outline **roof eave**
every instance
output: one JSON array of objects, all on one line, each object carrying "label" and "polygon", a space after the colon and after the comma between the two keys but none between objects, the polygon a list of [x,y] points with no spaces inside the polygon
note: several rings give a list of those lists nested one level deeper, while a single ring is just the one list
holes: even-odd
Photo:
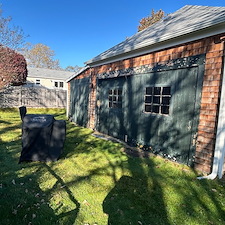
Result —
[{"label": "roof eave", "polygon": [[91,67],[87,66],[83,68],[76,73],[74,74],[66,80],[67,83],[71,81],[73,79],[78,76],[83,72],[87,70],[87,69]]},{"label": "roof eave", "polygon": [[146,54],[164,49],[179,45],[185,43],[194,41],[205,38],[223,33],[225,33],[225,22],[218,24],[210,27],[193,32],[163,41],[151,44],[152,43],[147,43],[143,46],[131,50],[127,49],[120,53],[115,55],[111,55],[110,57],[103,57],[99,59],[94,60],[90,60],[86,62],[86,65],[93,67],[94,67],[106,64],[111,63],[129,58],[131,58]]}]

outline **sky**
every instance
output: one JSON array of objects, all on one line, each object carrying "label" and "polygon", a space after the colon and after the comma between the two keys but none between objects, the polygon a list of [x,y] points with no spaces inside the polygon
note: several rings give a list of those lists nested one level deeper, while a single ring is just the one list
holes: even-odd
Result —
[{"label": "sky", "polygon": [[24,32],[28,36],[25,41],[34,44],[42,43],[50,47],[55,53],[55,59],[58,59],[62,68],[69,66],[78,66],[83,67],[86,62],[104,51],[110,48],[136,33],[139,22],[142,18],[150,15],[152,10],[157,11],[161,9],[168,14],[176,11],[186,5],[222,6],[225,7],[225,0],[145,0],[0,0],[4,18],[11,15],[13,24],[22,28]]}]

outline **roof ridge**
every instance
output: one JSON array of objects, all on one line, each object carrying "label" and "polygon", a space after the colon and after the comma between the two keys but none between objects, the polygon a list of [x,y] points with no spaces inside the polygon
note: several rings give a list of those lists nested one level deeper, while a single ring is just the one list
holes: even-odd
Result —
[{"label": "roof ridge", "polygon": [[47,68],[35,67],[27,66],[28,71],[29,69],[33,70],[31,69],[38,70],[43,70],[54,71],[61,72],[74,73],[73,71],[60,70]]},{"label": "roof ridge", "polygon": [[198,8],[199,10],[203,10],[207,9],[214,10],[212,9],[216,10],[220,9],[220,11],[222,7],[223,8],[225,9],[225,7],[223,6],[213,6],[199,5],[188,5],[190,4],[186,5],[181,8],[180,9],[180,10],[186,7],[193,8]]}]

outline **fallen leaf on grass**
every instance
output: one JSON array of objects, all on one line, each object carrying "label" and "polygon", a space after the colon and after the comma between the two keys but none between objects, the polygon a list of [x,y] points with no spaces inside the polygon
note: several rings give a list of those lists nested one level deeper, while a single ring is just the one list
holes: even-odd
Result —
[{"label": "fallen leaf on grass", "polygon": [[17,210],[14,209],[12,213],[12,214],[16,215],[17,214]]},{"label": "fallen leaf on grass", "polygon": [[36,198],[41,196],[40,195],[39,193],[38,193],[37,192],[35,196]]},{"label": "fallen leaf on grass", "polygon": [[87,205],[91,205],[90,204],[86,199],[85,201],[84,199],[83,204]]}]

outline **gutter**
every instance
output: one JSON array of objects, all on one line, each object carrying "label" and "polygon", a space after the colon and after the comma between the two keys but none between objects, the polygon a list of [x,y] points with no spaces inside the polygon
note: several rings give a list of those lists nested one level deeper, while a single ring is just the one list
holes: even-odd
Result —
[{"label": "gutter", "polygon": [[[223,57],[223,74],[221,91],[220,102],[219,112],[218,119],[218,123],[217,130],[215,147],[214,156],[212,173],[206,176],[201,177],[197,177],[197,179],[208,179],[212,180],[216,178],[218,176],[219,179],[221,179],[223,175],[223,169],[225,153],[225,106],[225,54]],[[225,43],[224,45],[224,51],[225,49]],[[225,40],[221,40],[224,41],[225,41]]]}]

